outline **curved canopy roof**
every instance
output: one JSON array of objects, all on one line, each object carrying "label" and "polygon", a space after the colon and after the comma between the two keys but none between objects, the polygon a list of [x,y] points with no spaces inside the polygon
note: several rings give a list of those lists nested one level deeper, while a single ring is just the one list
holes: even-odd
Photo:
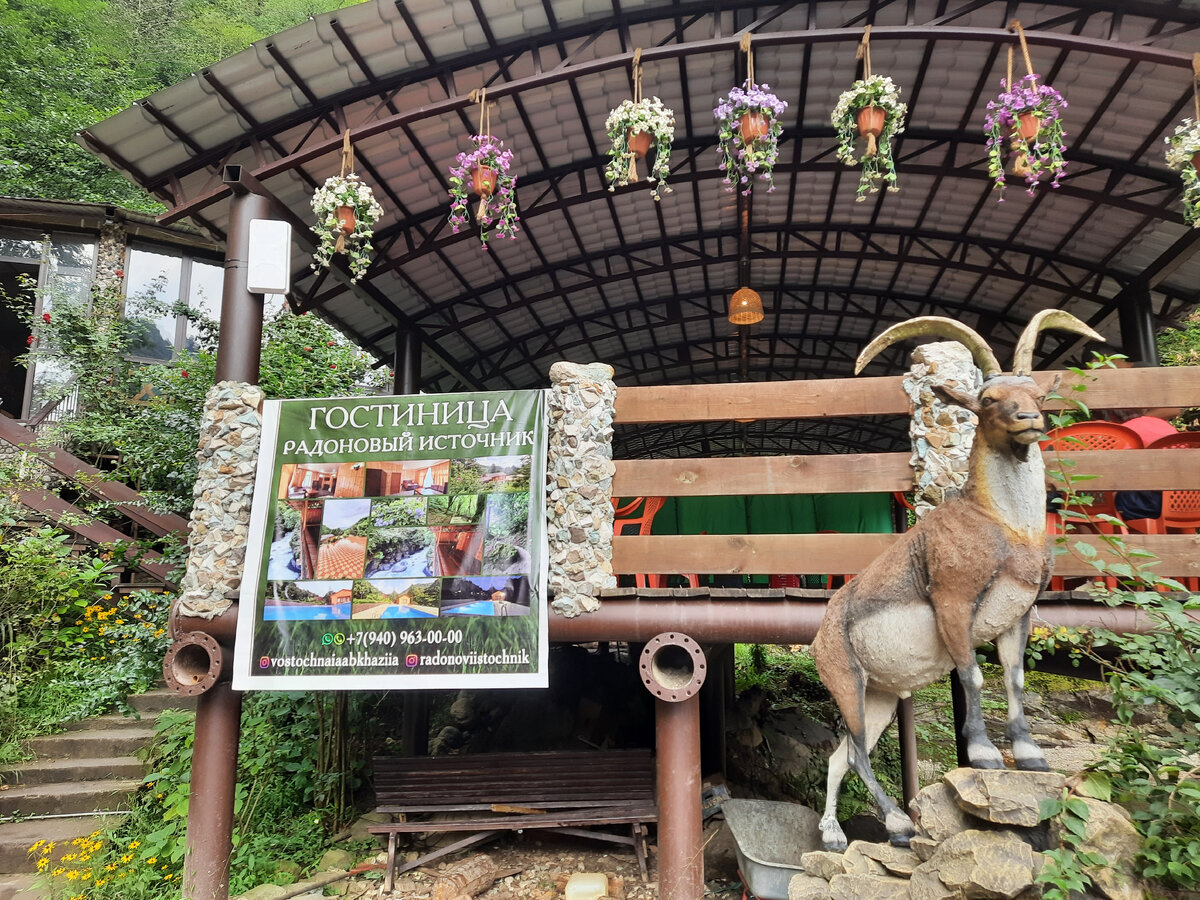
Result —
[{"label": "curved canopy roof", "polygon": [[[1024,324],[1043,307],[1069,309],[1122,346],[1118,309],[1167,322],[1200,301],[1200,233],[1182,222],[1180,177],[1165,166],[1162,141],[1193,108],[1192,52],[1200,47],[1200,7],[1156,0],[1088,0],[1051,4],[958,0],[784,0],[778,4],[704,0],[369,0],[275,35],[81,133],[80,141],[169,204],[168,221],[189,216],[220,239],[228,221],[223,166],[251,173],[297,224],[311,222],[311,193],[339,168],[343,129],[350,128],[360,173],[384,205],[372,268],[353,289],[345,272],[313,273],[303,252],[295,259],[294,303],[322,314],[365,347],[390,360],[397,332],[418,331],[424,345],[421,386],[428,391],[541,386],[556,359],[608,362],[620,385],[846,376],[861,346],[888,324],[921,313],[953,316],[982,332],[1005,363]],[[1006,72],[1013,16],[1023,23],[1036,71],[1066,97],[1067,173],[1060,188],[1027,196],[1014,177],[1002,204],[989,179],[983,120]],[[869,23],[873,71],[893,77],[909,107],[908,126],[896,143],[900,191],[855,200],[858,171],[837,162],[830,110],[861,70],[854,51]],[[522,231],[515,242],[495,238],[484,253],[474,231],[453,232],[447,221],[448,169],[478,126],[471,91],[484,85],[492,102],[491,131],[514,151]],[[788,102],[774,193],[757,186],[749,203],[723,189],[712,108],[745,74],[739,40],[751,32],[756,77]],[[605,117],[632,92],[631,61],[640,47],[645,89],[676,112],[671,192],[655,204],[646,182],[607,190]],[[747,279],[763,298],[767,318],[751,329],[741,358],[737,330],[726,318],[729,296]],[[1079,350],[1074,342],[1048,336],[1041,345],[1041,365],[1059,363]],[[906,365],[899,347],[872,366],[879,373]],[[829,432],[834,443],[872,442]]]}]

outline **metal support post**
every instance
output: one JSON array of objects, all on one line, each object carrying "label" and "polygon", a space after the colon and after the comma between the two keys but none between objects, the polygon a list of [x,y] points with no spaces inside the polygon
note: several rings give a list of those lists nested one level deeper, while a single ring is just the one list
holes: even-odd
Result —
[{"label": "metal support post", "polygon": [[1153,312],[1150,289],[1146,283],[1138,281],[1131,284],[1120,293],[1118,311],[1122,350],[1129,360],[1149,366],[1160,365],[1155,338]]},{"label": "metal support post", "polygon": [[900,751],[902,789],[904,806],[907,810],[908,805],[916,796],[919,791],[919,783],[917,765],[918,759],[914,709],[912,697],[899,699],[897,706],[897,722]]},{"label": "metal support post", "polygon": [[701,800],[699,691],[705,679],[707,664],[701,648],[687,635],[674,632],[660,634],[650,640],[640,655],[639,668],[643,683],[655,698],[656,718],[657,790],[659,813],[658,848],[658,880],[660,900],[699,900],[704,890],[703,839]]},{"label": "metal support post", "polygon": [[[183,900],[227,900],[228,894],[241,707],[241,694],[233,691],[227,682],[218,681],[211,689],[199,695],[195,729],[186,850],[182,883]],[[249,227],[251,219],[269,217],[269,200],[249,192],[240,181],[240,166],[227,168],[226,182],[233,186],[227,243],[216,372],[216,380],[258,383],[263,317],[263,298],[247,291]]]}]

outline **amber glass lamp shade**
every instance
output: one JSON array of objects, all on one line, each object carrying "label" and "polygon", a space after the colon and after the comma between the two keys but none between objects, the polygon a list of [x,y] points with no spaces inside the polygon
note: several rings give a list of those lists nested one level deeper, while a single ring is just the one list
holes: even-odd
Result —
[{"label": "amber glass lamp shade", "polygon": [[742,287],[733,294],[730,303],[728,319],[731,323],[739,326],[755,324],[763,320],[764,314],[761,296],[755,291],[747,287]]}]

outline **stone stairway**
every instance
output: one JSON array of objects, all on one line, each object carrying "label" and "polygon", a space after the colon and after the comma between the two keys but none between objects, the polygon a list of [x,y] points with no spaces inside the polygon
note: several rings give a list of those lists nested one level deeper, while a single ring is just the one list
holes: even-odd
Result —
[{"label": "stone stairway", "polygon": [[[77,722],[62,733],[31,740],[26,746],[38,757],[34,761],[0,770],[0,900],[36,900],[44,895],[32,886],[36,861],[27,854],[28,848],[38,840],[51,840],[62,846],[118,819],[141,784],[144,767],[136,754],[153,738],[155,717],[164,709],[194,706],[195,698],[183,698],[171,691],[160,689],[130,698],[130,704],[142,718],[113,714]],[[16,817],[20,821],[2,821]]]}]

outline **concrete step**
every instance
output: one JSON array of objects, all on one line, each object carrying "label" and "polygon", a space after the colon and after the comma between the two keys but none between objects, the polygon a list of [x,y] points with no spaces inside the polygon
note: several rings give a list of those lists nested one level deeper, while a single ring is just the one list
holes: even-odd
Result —
[{"label": "concrete step", "polygon": [[0,873],[31,873],[36,871],[36,857],[28,853],[29,848],[38,840],[54,841],[57,845],[52,857],[56,859],[63,853],[70,852],[73,848],[70,843],[73,839],[88,836],[98,829],[117,825],[125,817],[120,814],[108,814],[101,816],[81,816],[61,818],[33,819],[18,822],[0,823]]},{"label": "concrete step", "polygon": [[165,688],[157,688],[138,695],[129,696],[128,701],[129,705],[145,718],[150,718],[167,709],[196,709],[197,696],[183,696]]},{"label": "concrete step", "polygon": [[26,874],[12,874],[8,875],[0,874],[0,900],[49,900],[51,894],[48,886],[33,887],[37,878],[36,874],[28,873]]},{"label": "concrete step", "polygon": [[108,730],[130,727],[141,727],[152,726],[154,722],[154,715],[137,717],[118,713],[106,715],[85,719],[66,725],[63,733],[71,733],[85,731]]},{"label": "concrete step", "polygon": [[39,758],[63,759],[102,758],[134,755],[154,738],[154,729],[150,723],[135,725],[126,725],[116,728],[68,732],[30,739],[25,746]]},{"label": "concrete step", "polygon": [[133,779],[111,779],[66,783],[33,785],[10,788],[0,792],[0,816],[66,814],[86,813],[103,810],[115,810],[127,807],[130,795],[141,786],[141,778]]},{"label": "concrete step", "polygon": [[10,788],[25,785],[42,785],[69,782],[91,781],[109,778],[128,779],[139,778],[145,771],[145,763],[133,756],[74,759],[41,760],[0,770],[0,781]]}]

